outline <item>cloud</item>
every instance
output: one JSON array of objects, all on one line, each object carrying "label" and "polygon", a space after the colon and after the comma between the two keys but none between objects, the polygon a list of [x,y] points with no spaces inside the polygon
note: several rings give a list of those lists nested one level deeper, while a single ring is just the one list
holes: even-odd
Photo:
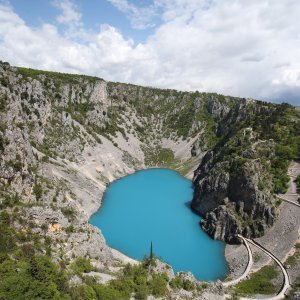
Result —
[{"label": "cloud", "polygon": [[[69,3],[61,9],[60,19],[65,25],[71,24],[62,35],[54,24],[44,24],[36,28],[31,28],[7,5],[0,5],[0,51],[2,59],[14,64],[52,70],[95,75],[109,80],[185,90],[211,91],[229,95],[279,101],[280,97],[287,99],[292,103],[300,105],[299,89],[300,85],[300,24],[298,20],[300,13],[300,2],[296,0],[275,0],[271,2],[267,0],[218,0],[155,0],[147,7],[152,9],[151,16],[160,13],[161,23],[144,43],[137,44],[131,39],[126,39],[118,29],[106,24],[101,25],[96,31],[86,30],[81,22],[81,15],[69,0],[59,3]],[[124,12],[135,13],[136,6],[124,0],[111,0]],[[76,25],[77,30],[67,29]]]},{"label": "cloud", "polygon": [[140,29],[140,30],[155,26],[155,24],[153,20],[156,15],[157,17],[157,7],[153,4],[148,6],[142,7],[137,6],[131,3],[126,0],[108,0],[109,2],[122,12],[126,14],[130,20],[131,24],[134,29]]},{"label": "cloud", "polygon": [[130,80],[128,70],[130,70],[134,61],[138,61],[139,57],[144,58],[137,49],[133,54],[133,41],[124,39],[120,32],[116,29],[108,25],[102,25],[97,33],[90,34],[86,34],[85,44],[60,35],[56,27],[50,24],[44,24],[40,27],[35,29],[28,27],[22,19],[8,7],[0,5],[0,35],[2,39],[0,46],[1,59],[11,62],[12,64],[42,69],[75,73],[83,73],[95,75],[109,79]]},{"label": "cloud", "polygon": [[55,7],[61,11],[61,14],[57,16],[57,21],[62,24],[68,26],[79,26],[83,23],[81,23],[81,19],[82,15],[78,12],[76,7],[75,4],[68,0],[58,1],[60,0],[56,0],[52,2]]},{"label": "cloud", "polygon": [[272,92],[271,90],[268,94],[269,98],[270,96],[274,101],[279,102],[288,102],[295,105],[300,106],[300,69],[285,69],[284,71],[279,78],[274,79],[272,82]]},{"label": "cloud", "polygon": [[273,91],[269,92],[268,97],[271,97],[272,101],[275,102],[279,103],[286,102],[294,105],[300,107],[299,94],[300,96],[300,87],[288,87],[284,85],[275,85],[272,90]]},{"label": "cloud", "polygon": [[275,85],[284,85],[289,86],[300,87],[300,69],[287,69],[281,74],[281,78],[277,79],[275,79],[271,82]]}]

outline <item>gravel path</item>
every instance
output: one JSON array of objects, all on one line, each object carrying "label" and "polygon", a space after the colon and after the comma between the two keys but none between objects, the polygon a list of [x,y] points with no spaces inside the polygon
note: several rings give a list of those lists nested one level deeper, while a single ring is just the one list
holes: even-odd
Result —
[{"label": "gravel path", "polygon": [[224,282],[222,283],[224,287],[227,287],[235,285],[246,278],[251,270],[251,269],[253,262],[252,252],[247,239],[239,235],[239,238],[243,240],[243,243],[247,250],[248,254],[248,261],[247,266],[242,275],[237,278],[230,281]]},{"label": "gravel path", "polygon": [[[285,298],[285,294],[288,289],[290,286],[289,278],[288,274],[280,260],[271,253],[264,247],[259,244],[253,240],[247,239],[245,237],[245,240],[249,243],[253,244],[253,245],[261,250],[265,253],[272,259],[277,263],[281,270],[284,276],[284,283],[279,293],[275,296],[267,298],[264,299],[266,300],[280,300]],[[242,297],[239,299],[244,300],[250,300],[254,298],[246,298]]]},{"label": "gravel path", "polygon": [[[269,229],[263,237],[256,239],[257,242],[265,247],[281,261],[285,261],[286,257],[298,240],[300,235],[300,208],[284,201],[279,208],[279,216],[273,227]],[[247,251],[243,245],[236,246],[230,245],[226,245],[225,252],[225,256],[231,270],[230,279],[238,278],[244,271],[246,267],[248,258]],[[258,258],[256,262],[254,262],[252,270],[258,270],[262,267],[270,263],[271,261],[270,257],[266,255],[259,249],[255,247],[251,247],[253,256]],[[293,161],[288,174],[294,178],[300,173],[300,164]],[[291,179],[288,193],[294,192],[294,185]]]}]

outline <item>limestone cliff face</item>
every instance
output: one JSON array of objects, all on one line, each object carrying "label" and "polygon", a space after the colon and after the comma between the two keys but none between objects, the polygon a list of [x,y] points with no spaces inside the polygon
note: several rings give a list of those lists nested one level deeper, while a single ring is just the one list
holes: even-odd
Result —
[{"label": "limestone cliff face", "polygon": [[[112,255],[100,232],[93,231],[86,223],[90,215],[98,209],[107,184],[118,178],[149,166],[161,166],[175,168],[185,174],[196,169],[194,179],[195,191],[192,208],[203,216],[202,226],[212,237],[230,242],[235,242],[235,233],[241,233],[251,237],[262,235],[267,227],[272,225],[276,217],[276,209],[273,196],[274,181],[281,184],[282,162],[275,159],[280,154],[292,150],[285,148],[293,138],[285,140],[281,137],[296,137],[299,126],[298,117],[289,106],[271,104],[210,93],[184,92],[173,90],[164,90],[127,84],[107,82],[95,77],[57,73],[11,67],[8,63],[0,63],[0,207],[5,209],[17,203],[27,204],[20,209],[20,214],[32,216],[35,228],[60,228],[55,232],[61,242],[53,247],[58,251],[64,247],[69,258],[84,253],[91,252],[92,258],[100,257],[103,263],[112,261]],[[88,251],[98,240],[103,252]],[[30,213],[36,209],[40,212],[40,218]],[[285,146],[278,149],[278,141]],[[76,244],[76,237],[84,242]],[[54,225],[57,215],[59,225]],[[62,218],[70,214],[73,218]],[[49,231],[51,237],[55,234]]]},{"label": "limestone cliff face", "polygon": [[[194,181],[195,191],[192,203],[192,208],[204,217],[201,222],[202,228],[215,239],[223,240],[230,243],[236,242],[235,234],[242,234],[248,237],[258,237],[264,234],[266,228],[273,225],[276,215],[274,204],[275,200],[269,191],[261,191],[258,187],[259,177],[261,174],[258,166],[251,162],[246,164],[244,169],[236,173],[225,172],[221,166],[214,166],[211,173],[205,176],[197,176]],[[195,172],[202,172],[202,164]]]},{"label": "limestone cliff face", "polygon": [[[86,221],[90,213],[88,207],[94,210],[98,207],[96,200],[100,201],[102,193],[95,183],[81,173],[76,171],[76,165],[84,158],[83,147],[83,141],[92,147],[95,142],[78,123],[70,108],[77,105],[84,105],[87,101],[87,97],[99,109],[98,114],[89,118],[92,121],[105,123],[105,117],[100,109],[106,109],[105,96],[106,87],[102,81],[94,83],[82,80],[72,85],[58,83],[43,75],[36,78],[28,78],[19,74],[16,69],[5,63],[0,63],[0,183],[0,211],[9,207],[18,206],[18,213],[20,220],[26,220],[14,224],[17,230],[25,230],[30,226],[33,233],[53,239],[51,246],[53,260],[61,260],[60,254],[62,250],[67,256],[73,259],[79,256],[88,256],[92,259],[99,257],[102,263],[110,264],[112,260],[112,254],[104,239],[100,230],[93,229]],[[77,186],[85,186],[86,191]]]},{"label": "limestone cliff face", "polygon": [[[275,156],[273,140],[260,141],[256,133],[250,128],[246,128],[238,131],[233,126],[234,123],[240,122],[240,116],[244,114],[243,109],[248,106],[243,104],[229,112],[222,122],[227,125],[219,125],[219,132],[223,134],[219,145],[205,155],[201,163],[195,172],[193,181],[195,189],[192,204],[192,208],[202,216],[201,225],[206,232],[215,239],[223,240],[229,243],[239,242],[236,238],[236,234],[242,234],[248,237],[258,237],[264,234],[265,230],[273,224],[276,218],[276,213],[275,200],[272,194],[273,182],[270,173],[270,161],[266,164],[264,156],[271,158]],[[232,121],[228,124],[229,119]],[[231,120],[235,116],[235,120]]]},{"label": "limestone cliff face", "polygon": [[[118,83],[109,83],[101,79],[87,76],[63,74],[11,67],[8,63],[0,63],[0,209],[8,209],[13,206],[18,206],[19,217],[26,217],[28,221],[21,223],[15,222],[14,226],[19,230],[30,226],[35,234],[47,236],[52,239],[52,257],[60,261],[60,253],[64,252],[70,261],[79,256],[88,256],[94,260],[99,259],[102,264],[112,264],[112,253],[100,231],[87,224],[89,218],[100,206],[102,197],[107,185],[114,180],[148,166],[156,166],[165,161],[184,167],[184,163],[191,158],[190,152],[195,136],[190,141],[191,135],[199,136],[199,143],[204,145],[207,139],[202,130],[207,128],[206,134],[214,135],[212,128],[215,122],[205,106],[211,100],[209,95],[148,88]],[[182,161],[173,155],[176,150]],[[217,111],[218,106],[212,110]]]}]

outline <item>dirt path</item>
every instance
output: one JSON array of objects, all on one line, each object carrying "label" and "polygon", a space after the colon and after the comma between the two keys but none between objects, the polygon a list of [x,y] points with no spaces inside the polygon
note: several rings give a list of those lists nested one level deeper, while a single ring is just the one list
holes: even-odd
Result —
[{"label": "dirt path", "polygon": [[[300,173],[300,164],[296,162],[293,162],[288,170],[288,174],[290,177],[290,181],[288,190],[286,194],[277,195],[277,197],[284,201],[280,208],[280,216],[278,220],[265,236],[259,238],[254,241],[243,238],[244,243],[246,246],[245,241],[256,247],[258,249],[252,248],[251,259],[253,254],[259,256],[263,252],[268,255],[264,258],[261,258],[260,262],[256,263],[250,262],[250,254],[248,250],[248,263],[244,273],[234,280],[229,281],[228,283],[224,282],[223,285],[225,287],[234,285],[246,278],[245,273],[249,274],[251,267],[255,267],[255,272],[265,265],[269,264],[272,258],[278,264],[282,271],[284,276],[284,284],[279,294],[270,298],[265,298],[268,300],[273,300],[284,299],[284,294],[290,286],[288,274],[280,260],[285,260],[287,252],[289,254],[290,249],[299,238],[300,221],[298,207],[300,208],[298,201],[299,196],[296,192],[296,186],[294,180]],[[244,247],[239,245],[239,248],[235,249],[235,256],[242,256],[244,253]],[[253,298],[240,298],[244,300],[255,299]],[[225,257],[230,257],[230,254]]]},{"label": "dirt path", "polygon": [[239,235],[239,236],[243,241],[244,244],[247,249],[248,255],[248,263],[246,268],[244,272],[241,276],[236,279],[227,282],[223,282],[222,285],[225,287],[227,287],[235,285],[246,278],[248,275],[251,269],[253,262],[252,252],[250,247],[249,246],[248,241],[243,237]]},{"label": "dirt path", "polygon": [[[276,262],[280,268],[283,273],[284,277],[284,282],[282,287],[279,293],[275,296],[268,298],[264,298],[264,300],[280,300],[285,298],[285,294],[288,289],[290,286],[289,277],[287,272],[280,260],[276,257],[269,251],[264,247],[259,244],[253,240],[252,240],[245,238],[244,239],[249,243],[250,243],[261,250]],[[256,298],[246,298],[242,297],[239,299],[244,300],[252,300]]]}]

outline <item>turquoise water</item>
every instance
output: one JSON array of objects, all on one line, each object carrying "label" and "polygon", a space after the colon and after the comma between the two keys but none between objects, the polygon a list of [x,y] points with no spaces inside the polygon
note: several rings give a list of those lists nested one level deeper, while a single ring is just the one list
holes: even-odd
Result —
[{"label": "turquoise water", "polygon": [[193,193],[192,183],[175,171],[164,169],[151,169],[137,172],[112,183],[106,191],[103,204],[98,212],[92,217],[90,222],[101,229],[108,244],[112,247],[135,259],[142,260],[145,254],[149,255],[150,242],[152,241],[154,253],[172,266],[175,272],[182,271],[191,271],[195,277],[201,280],[214,280],[223,278],[228,270],[224,255],[224,243],[212,240],[209,236],[202,231],[199,225],[200,217],[192,212],[189,206]]}]

